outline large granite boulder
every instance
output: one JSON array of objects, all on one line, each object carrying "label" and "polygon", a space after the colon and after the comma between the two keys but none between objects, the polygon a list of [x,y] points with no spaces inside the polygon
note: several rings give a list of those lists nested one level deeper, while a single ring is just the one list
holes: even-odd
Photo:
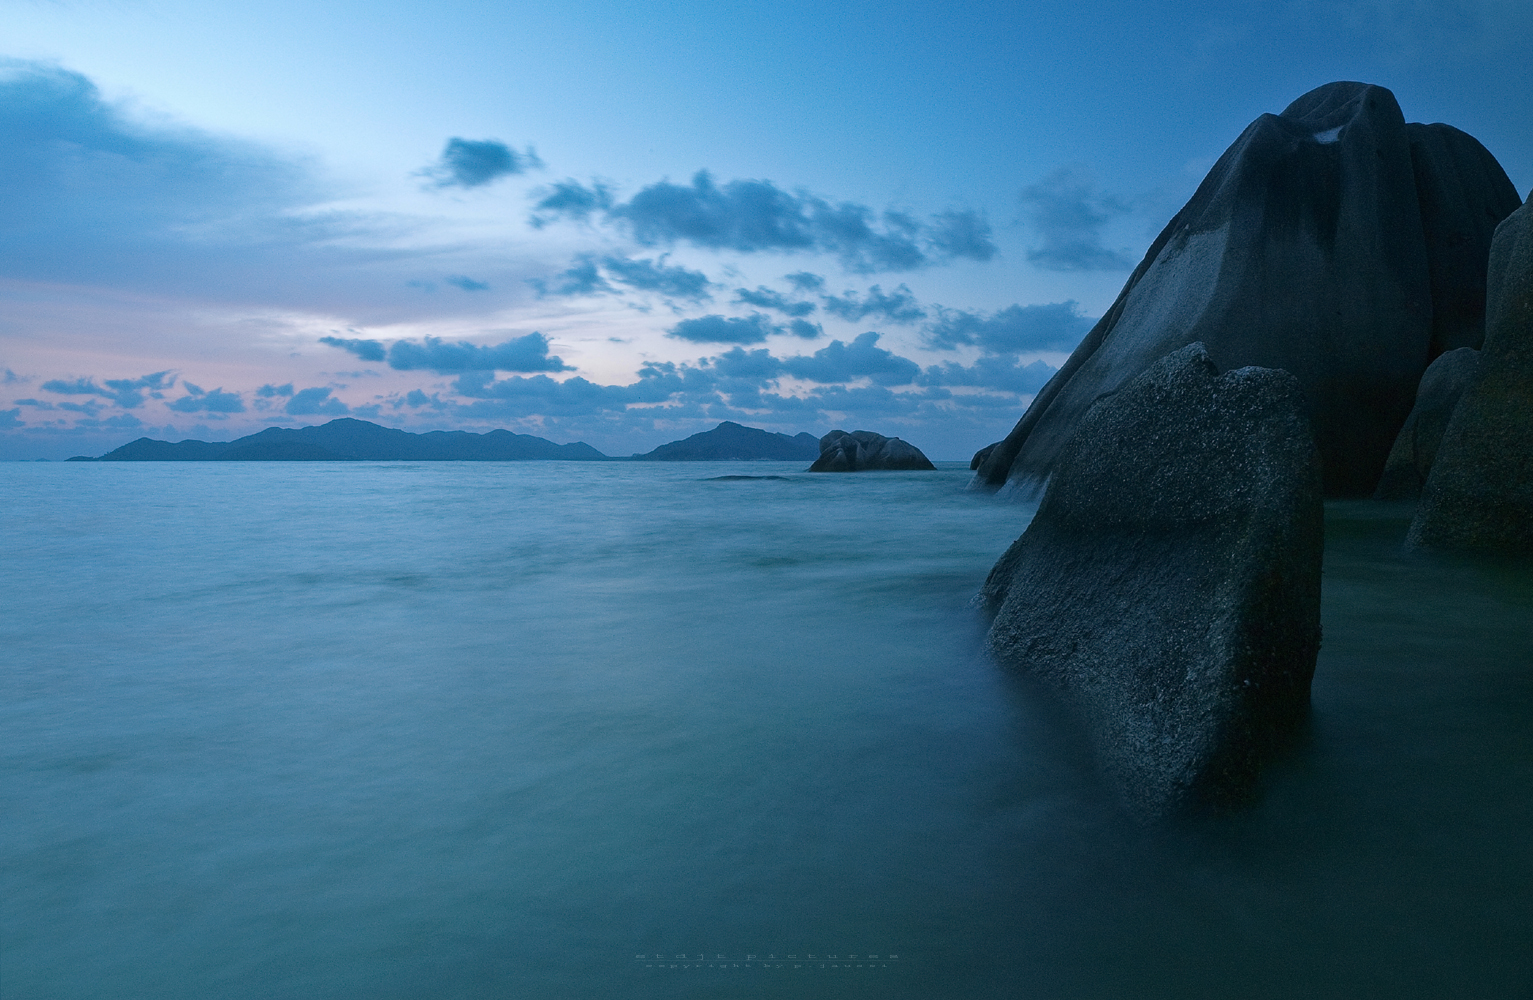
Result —
[{"label": "large granite boulder", "polygon": [[934,466],[919,449],[899,438],[889,438],[873,432],[860,430],[849,433],[841,430],[832,430],[819,440],[820,454],[808,471],[815,472],[846,472],[880,470],[934,470]]},{"label": "large granite boulder", "polygon": [[1387,458],[1385,468],[1374,494],[1376,500],[1414,500],[1418,497],[1429,473],[1442,437],[1453,411],[1478,369],[1479,352],[1473,348],[1461,347],[1442,354],[1429,365],[1418,388],[1415,402]]},{"label": "large granite boulder", "polygon": [[1489,261],[1486,332],[1477,375],[1452,413],[1424,488],[1407,540],[1408,547],[1481,552],[1525,557],[1533,556],[1533,197],[1496,229]]},{"label": "large granite boulder", "polygon": [[1106,773],[1134,812],[1149,819],[1189,809],[1238,803],[1250,797],[1260,768],[1282,745],[1306,711],[1319,642],[1323,510],[1320,467],[1299,382],[1286,372],[1247,367],[1220,375],[1203,345],[1194,343],[1155,363],[1121,391],[1098,402],[1080,423],[1075,442],[1061,458],[1031,525],[998,562],[983,587],[980,601],[996,611],[987,642],[997,659],[1046,682],[1080,713]]},{"label": "large granite boulder", "polygon": [[1329,496],[1371,495],[1426,365],[1442,350],[1479,345],[1483,324],[1480,298],[1490,234],[1521,201],[1495,159],[1472,137],[1448,126],[1408,124],[1389,90],[1360,83],[1332,83],[1302,96],[1279,115],[1263,115],[1250,125],[1214,166],[1191,199],[1155,240],[1113,305],[1039,394],[1011,433],[979,463],[979,481],[1042,480],[1049,475],[1094,400],[1125,385],[1159,358],[1184,345],[1201,340],[1221,371],[1252,365],[1289,370],[1304,388]]}]

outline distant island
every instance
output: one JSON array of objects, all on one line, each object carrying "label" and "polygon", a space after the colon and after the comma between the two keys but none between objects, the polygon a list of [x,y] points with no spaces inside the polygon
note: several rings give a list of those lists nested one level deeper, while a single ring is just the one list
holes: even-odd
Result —
[{"label": "distant island", "polygon": [[191,440],[172,443],[143,437],[98,458],[76,457],[68,461],[448,461],[608,460],[608,456],[581,441],[562,445],[534,436],[496,430],[481,434],[462,431],[437,431],[419,434],[388,428],[355,418],[340,418],[321,425],[295,429],[272,428],[222,444]]},{"label": "distant island", "polygon": [[648,453],[634,455],[632,459],[643,461],[734,461],[747,460],[815,461],[820,455],[819,439],[807,432],[793,436],[745,426],[725,420],[712,430],[695,434],[687,438],[660,446]]}]

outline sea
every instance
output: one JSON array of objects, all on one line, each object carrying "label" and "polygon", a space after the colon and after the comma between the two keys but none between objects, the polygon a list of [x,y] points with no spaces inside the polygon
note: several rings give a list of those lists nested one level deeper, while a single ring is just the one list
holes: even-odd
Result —
[{"label": "sea", "polygon": [[1327,506],[1323,630],[1310,721],[1292,754],[1270,768],[1252,808],[1147,827],[1126,815],[1099,779],[1080,728],[1045,691],[987,659],[974,593],[1036,507],[970,488],[971,472],[954,462],[927,473],[806,474],[802,463],[14,463],[0,466],[0,989],[3,1000],[517,998],[1496,998],[1533,996],[1533,571],[1523,565],[1404,554],[1409,508],[1350,500]]}]

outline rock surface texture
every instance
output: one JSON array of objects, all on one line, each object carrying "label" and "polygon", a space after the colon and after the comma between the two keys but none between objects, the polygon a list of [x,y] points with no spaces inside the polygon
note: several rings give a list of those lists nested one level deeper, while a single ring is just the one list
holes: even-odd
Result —
[{"label": "rock surface texture", "polygon": [[934,466],[919,449],[899,438],[889,438],[873,432],[859,430],[850,433],[840,430],[833,430],[819,439],[820,454],[808,471],[815,472],[847,472],[881,470],[934,470]]},{"label": "rock surface texture", "polygon": [[1521,202],[1499,164],[1473,137],[1445,125],[1407,124],[1391,92],[1361,83],[1332,83],[1302,96],[1279,115],[1264,115],[1251,124],[1217,162],[1192,198],[1156,239],[1112,306],[1036,398],[1011,433],[979,463],[978,479],[991,484],[1047,478],[1094,400],[1125,385],[1161,356],[1199,340],[1222,371],[1256,365],[1287,370],[1303,385],[1329,496],[1371,495],[1427,363],[1444,350],[1481,344],[1486,255],[1494,226]]},{"label": "rock surface texture", "polygon": [[1526,557],[1533,556],[1533,197],[1497,228],[1490,255],[1485,339],[1478,372],[1448,422],[1407,539],[1407,547],[1480,552]]},{"label": "rock surface texture", "polygon": [[995,613],[987,643],[998,660],[1045,681],[1080,713],[1107,776],[1133,811],[1144,818],[1245,801],[1264,762],[1281,747],[1306,710],[1320,636],[1320,578],[1324,523],[1320,469],[1298,381],[1286,372],[1248,367],[1220,375],[1202,344],[1191,344],[1156,363],[1122,391],[1102,401],[1081,421],[1077,441],[1061,460],[1030,526],[994,566],[980,597]]},{"label": "rock surface texture", "polygon": [[1388,456],[1383,474],[1373,496],[1378,500],[1413,500],[1418,498],[1429,473],[1448,421],[1455,407],[1478,370],[1479,352],[1473,348],[1463,347],[1442,354],[1428,366],[1417,391],[1415,403]]}]

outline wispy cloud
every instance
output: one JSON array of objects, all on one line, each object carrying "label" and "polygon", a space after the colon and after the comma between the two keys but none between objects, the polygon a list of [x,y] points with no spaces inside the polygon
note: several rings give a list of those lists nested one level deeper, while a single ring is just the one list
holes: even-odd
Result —
[{"label": "wispy cloud", "polygon": [[886,293],[875,283],[863,297],[850,289],[840,296],[822,296],[826,311],[851,322],[858,322],[869,317],[879,317],[889,322],[901,324],[914,323],[926,317],[926,311],[920,307],[911,290],[902,283],[892,292]]},{"label": "wispy cloud", "polygon": [[1061,167],[1021,191],[1020,197],[1025,213],[1039,241],[1028,252],[1028,260],[1042,269],[1061,271],[1130,270],[1135,261],[1121,253],[1107,248],[1103,242],[1103,229],[1108,222],[1131,211],[1126,203],[1100,190],[1090,172],[1081,165]]},{"label": "wispy cloud", "polygon": [[966,346],[979,346],[985,353],[998,354],[1072,350],[1091,326],[1094,320],[1081,314],[1079,304],[1071,299],[1061,303],[1039,304],[1025,306],[1013,305],[989,314],[936,306],[937,318],[925,328],[923,335],[929,347],[948,350]]},{"label": "wispy cloud", "polygon": [[822,253],[836,256],[844,268],[855,273],[913,270],[961,258],[988,260],[995,254],[988,223],[974,211],[948,211],[922,223],[899,211],[879,212],[851,202],[834,202],[806,192],[789,192],[766,180],[736,180],[717,185],[708,171],[699,171],[688,186],[662,181],[643,187],[626,202],[615,201],[609,188],[596,183],[589,187],[568,179],[538,193],[531,222],[541,227],[561,217],[584,222],[600,212],[608,223],[621,227],[640,245],[661,246],[682,243],[706,249],[753,253]]}]

